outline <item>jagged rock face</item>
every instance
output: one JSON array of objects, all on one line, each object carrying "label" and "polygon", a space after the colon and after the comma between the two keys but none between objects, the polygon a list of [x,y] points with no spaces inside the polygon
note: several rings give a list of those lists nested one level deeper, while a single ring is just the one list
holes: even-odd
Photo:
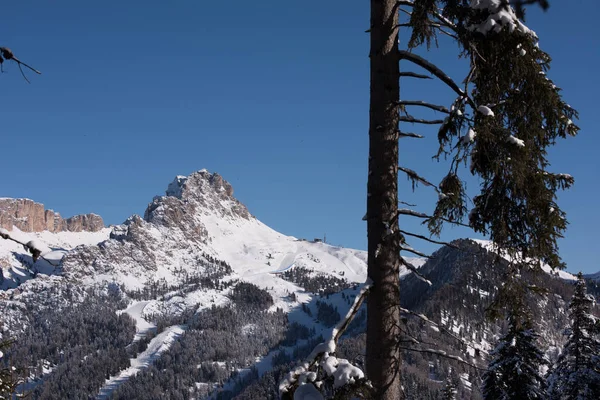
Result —
[{"label": "jagged rock face", "polygon": [[78,215],[70,218],[64,219],[57,213],[51,210],[46,210],[43,204],[35,202],[29,199],[20,199],[4,198],[0,200],[0,227],[11,230],[15,227],[24,232],[41,232],[43,231],[58,232],[68,231],[77,232],[85,231],[96,232],[104,228],[104,223],[101,217],[95,214]]},{"label": "jagged rock face", "polygon": [[255,219],[243,204],[233,197],[233,187],[217,173],[212,174],[203,169],[188,176],[179,176],[168,186],[165,196],[156,196],[146,209],[143,218],[135,215],[127,219],[124,224],[114,227],[110,235],[110,240],[95,247],[80,249],[69,254],[63,261],[67,274],[82,274],[82,266],[90,266],[95,274],[119,273],[135,275],[139,278],[150,276],[161,266],[171,270],[183,265],[196,265],[195,254],[200,252],[212,240],[204,221],[214,219],[224,223],[236,223]]},{"label": "jagged rock face", "polygon": [[213,214],[224,220],[242,219],[247,220],[254,218],[243,204],[233,197],[233,187],[217,173],[212,174],[203,170],[193,173],[189,177],[179,176],[168,186],[165,196],[156,196],[148,206],[144,214],[144,221],[169,228],[179,227],[192,237],[201,240],[205,240],[207,236],[207,230],[200,220],[199,216]]},{"label": "jagged rock face", "polygon": [[166,191],[166,196],[156,197],[146,210],[144,217],[147,222],[163,223],[168,226],[181,220],[185,214],[192,214],[199,212],[206,214],[210,212],[226,219],[235,218],[249,219],[253,217],[242,203],[233,197],[233,187],[217,173],[212,174],[205,170],[201,170],[188,176],[177,176],[173,182],[169,185]]}]

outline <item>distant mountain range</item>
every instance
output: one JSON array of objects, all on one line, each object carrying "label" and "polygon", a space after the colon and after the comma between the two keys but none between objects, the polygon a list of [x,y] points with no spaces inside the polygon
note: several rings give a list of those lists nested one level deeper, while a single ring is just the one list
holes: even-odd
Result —
[{"label": "distant mountain range", "polygon": [[[88,398],[155,398],[152,393],[162,393],[162,398],[209,397],[270,398],[276,391],[275,381],[292,360],[300,358],[344,315],[356,293],[356,284],[365,281],[367,252],[281,235],[258,220],[233,195],[233,187],[219,175],[203,170],[187,176],[178,176],[167,188],[165,196],[155,196],[142,216],[134,215],[118,226],[100,227],[98,221],[72,229],[58,229],[23,232],[18,226],[4,232],[15,240],[0,239],[0,327],[3,337],[15,337],[19,342],[4,359],[31,368],[27,388],[35,398]],[[407,315],[406,326],[419,338],[482,368],[487,364],[486,356],[505,324],[487,320],[484,313],[501,284],[502,268],[487,242],[464,239],[437,251],[432,259],[408,258],[433,283],[430,287],[403,268],[400,300],[404,307],[427,316],[430,322]],[[405,388],[436,396],[447,376],[457,379],[461,395],[478,398],[480,371],[431,354],[410,352],[405,355]],[[572,294],[571,274],[523,277],[551,288],[549,293],[531,300],[548,357],[555,357],[564,339],[561,332],[566,324],[565,308]],[[363,351],[365,311],[354,322],[340,351],[359,360]],[[20,244],[35,240],[44,251],[36,262]],[[15,208],[3,212],[0,206],[0,221],[14,219]],[[49,226],[27,222],[28,213],[20,212],[20,226]],[[9,205],[19,200],[3,199]]]}]

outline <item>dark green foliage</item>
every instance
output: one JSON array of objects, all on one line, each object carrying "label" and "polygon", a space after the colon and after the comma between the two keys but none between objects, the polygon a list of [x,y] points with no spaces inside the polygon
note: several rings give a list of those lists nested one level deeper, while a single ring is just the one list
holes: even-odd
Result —
[{"label": "dark green foliage", "polygon": [[230,285],[230,283],[221,281],[224,277],[232,273],[232,269],[226,262],[217,259],[207,254],[202,254],[202,256],[196,256],[195,265],[174,271],[174,275],[178,278],[178,284],[170,284],[164,279],[154,281],[143,287],[142,289],[126,291],[127,296],[136,300],[147,300],[161,298],[168,299],[174,296],[182,296],[186,294],[202,288],[220,290],[224,289]]},{"label": "dark green foliage", "polygon": [[[118,292],[110,291],[108,293],[89,291],[79,305],[68,302],[59,307],[46,309],[42,311],[33,310],[29,316],[29,326],[19,337],[19,345],[12,348],[7,353],[7,359],[18,365],[28,366],[30,374],[40,377],[44,367],[52,367],[52,372],[37,382],[31,396],[37,399],[87,399],[89,395],[97,392],[108,377],[129,366],[129,355],[125,348],[132,340],[135,333],[134,321],[126,314],[117,315],[116,310],[123,307],[123,300]],[[59,299],[64,302],[68,297]],[[59,295],[51,290],[54,296]],[[63,297],[69,294],[62,292]]]},{"label": "dark green foliage", "polygon": [[[230,380],[234,382],[230,390],[219,393],[218,398],[229,399],[258,378],[255,370],[250,369],[257,357],[266,354],[283,340],[287,327],[287,316],[279,310],[273,313],[267,312],[256,306],[264,303],[255,303],[255,294],[262,290],[253,285],[249,286],[238,284],[240,295],[235,307],[213,307],[202,312],[187,321],[189,330],[176,342],[150,367],[142,371],[121,386],[114,394],[114,399],[146,399],[163,398],[174,399],[203,398],[222,384]],[[238,375],[231,371],[243,369]],[[246,299],[251,302],[247,304],[240,299]]]},{"label": "dark green foliage", "polygon": [[[465,89],[468,96],[459,96],[453,105],[453,109],[440,130],[438,136],[440,147],[437,157],[444,155],[452,160],[449,173],[441,183],[448,189],[443,189],[432,220],[426,221],[432,234],[439,234],[444,220],[461,222],[466,213],[466,197],[461,179],[457,175],[460,163],[469,163],[471,173],[481,178],[480,194],[473,199],[474,206],[469,218],[469,225],[477,232],[489,235],[499,248],[527,259],[541,260],[553,267],[565,267],[558,254],[557,239],[561,237],[567,225],[564,213],[556,203],[556,191],[571,187],[574,179],[568,175],[549,172],[548,150],[558,139],[576,135],[579,129],[571,120],[577,117],[577,112],[562,100],[560,90],[546,75],[550,65],[550,56],[537,47],[537,37],[517,21],[514,30],[506,26],[499,31],[493,30],[484,34],[473,28],[486,20],[492,11],[485,9],[473,9],[467,0],[424,0],[415,2],[410,20],[412,31],[409,48],[436,40],[436,31],[430,22],[442,17],[451,22],[462,54],[470,60],[471,70],[467,77]],[[494,116],[487,116],[477,110],[481,105],[493,110]],[[477,132],[473,140],[465,140],[469,128]],[[499,4],[499,9],[510,8],[507,2]],[[471,117],[465,112],[467,107],[473,111]]]},{"label": "dark green foliage", "polygon": [[456,400],[457,398],[457,392],[458,392],[456,383],[449,377],[445,381],[443,389],[441,391],[441,400]]},{"label": "dark green foliage", "polygon": [[326,302],[317,300],[316,304],[317,308],[317,318],[320,322],[326,326],[331,327],[338,323],[340,321],[341,317],[337,309],[337,308]]},{"label": "dark green foliage", "polygon": [[346,279],[342,279],[321,273],[316,273],[313,271],[303,267],[297,266],[285,272],[280,276],[284,279],[294,283],[301,287],[303,287],[306,291],[317,294],[324,295],[335,293],[353,286],[353,284],[349,283]]},{"label": "dark green foliage", "polygon": [[256,308],[260,310],[265,310],[274,304],[272,296],[266,291],[253,284],[245,282],[240,282],[233,287],[231,292],[230,297],[234,304],[243,306]]},{"label": "dark green foliage", "polygon": [[540,375],[540,366],[549,364],[536,343],[538,336],[534,331],[530,320],[526,317],[511,315],[509,323],[509,330],[501,339],[491,355],[492,359],[483,378],[483,397],[487,400],[510,400],[514,399],[533,400],[547,399],[545,379]]},{"label": "dark green foliage", "polygon": [[[13,366],[12,363],[8,363],[8,365],[4,364],[0,369],[0,399],[9,398],[16,390],[21,381],[19,377],[19,370],[13,370]],[[0,360],[4,357],[3,353],[7,352],[14,343],[12,340],[2,340],[0,343]]]},{"label": "dark green foliage", "polygon": [[586,285],[581,273],[579,273],[574,294],[569,307],[570,325],[565,332],[569,337],[556,364],[549,373],[549,382],[551,398],[558,400],[566,400],[593,399],[600,398],[600,330],[596,318],[592,315],[593,299],[586,293]]}]

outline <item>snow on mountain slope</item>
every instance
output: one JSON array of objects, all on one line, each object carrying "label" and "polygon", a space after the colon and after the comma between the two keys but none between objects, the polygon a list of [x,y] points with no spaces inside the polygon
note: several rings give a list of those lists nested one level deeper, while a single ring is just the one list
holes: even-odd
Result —
[{"label": "snow on mountain slope", "polygon": [[[562,279],[567,280],[574,281],[578,278],[574,275],[565,271],[561,270],[552,269],[548,264],[542,264],[541,268],[548,274],[557,276]],[[493,242],[488,240],[474,239],[468,239],[476,243],[485,249],[492,252],[496,252],[498,250],[494,246]],[[507,255],[503,253],[502,257],[511,262],[511,258]]]},{"label": "snow on mountain slope", "polygon": [[[150,320],[160,315],[174,317],[190,311],[197,312],[207,307],[224,305],[229,302],[230,287],[216,289],[203,286],[192,287],[189,277],[204,277],[223,272],[222,282],[247,281],[267,290],[275,300],[271,310],[295,311],[290,320],[312,325],[316,323],[313,318],[298,310],[301,303],[309,303],[315,296],[296,284],[284,279],[282,273],[292,268],[302,268],[317,276],[325,275],[355,283],[365,282],[367,252],[302,240],[279,233],[256,219],[233,195],[233,187],[219,175],[203,170],[187,176],[179,176],[169,185],[164,196],[156,196],[148,206],[143,217],[133,215],[122,224],[96,232],[72,232],[27,234],[14,230],[10,235],[25,243],[34,238],[57,252],[56,259],[62,261],[58,269],[53,266],[43,269],[43,260],[33,263],[30,255],[18,243],[0,239],[0,260],[3,264],[3,298],[6,303],[3,309],[11,313],[6,328],[22,326],[18,310],[7,303],[18,304],[23,297],[34,297],[40,286],[59,288],[69,282],[80,288],[96,286],[123,288],[131,298],[129,305],[120,311],[131,315],[135,321],[137,333],[134,342],[156,327]],[[180,325],[174,325],[153,339],[148,351],[131,360],[133,366],[108,380],[102,392],[107,395],[129,377],[152,362],[181,332]],[[132,293],[159,286],[161,293],[134,297]],[[423,259],[407,258],[417,266],[422,265]],[[400,275],[405,276],[409,272],[403,268]]]}]

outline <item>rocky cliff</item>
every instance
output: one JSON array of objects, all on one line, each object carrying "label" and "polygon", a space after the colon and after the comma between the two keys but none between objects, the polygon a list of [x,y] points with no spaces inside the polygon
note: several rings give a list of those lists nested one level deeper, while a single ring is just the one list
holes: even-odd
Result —
[{"label": "rocky cliff", "polygon": [[88,231],[92,232],[96,232],[104,228],[104,223],[101,217],[95,214],[90,214],[78,215],[64,219],[60,214],[50,210],[46,210],[43,204],[26,199],[0,198],[0,227],[11,230],[15,227],[24,232],[40,232],[44,231],[57,232],[69,231],[74,232]]}]

